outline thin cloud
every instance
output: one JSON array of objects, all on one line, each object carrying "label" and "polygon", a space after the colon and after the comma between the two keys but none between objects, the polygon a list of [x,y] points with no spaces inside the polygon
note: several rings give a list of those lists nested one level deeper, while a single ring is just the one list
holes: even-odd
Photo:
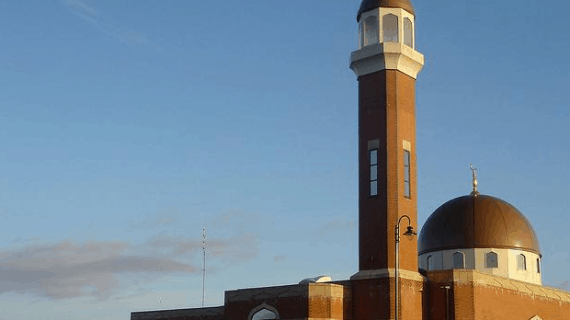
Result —
[{"label": "thin cloud", "polygon": [[317,236],[322,236],[330,234],[335,234],[339,232],[348,232],[353,232],[355,229],[355,222],[353,221],[349,221],[333,220],[328,222],[321,226],[317,232]]},{"label": "thin cloud", "polygon": [[[132,275],[143,284],[173,274],[197,274],[202,271],[192,263],[192,256],[201,250],[200,239],[193,239],[158,236],[141,245],[132,245],[126,242],[89,242],[82,244],[76,244],[70,241],[65,241],[52,245],[35,245],[23,249],[0,252],[0,293],[11,292],[26,294],[34,294],[41,297],[56,300],[81,297],[93,297],[100,301],[106,300],[121,288],[120,275]],[[211,259],[214,263],[227,262],[235,263],[248,260],[257,255],[257,240],[253,237],[246,236],[220,240],[213,239],[210,244],[213,248]]]},{"label": "thin cloud", "polygon": [[96,18],[98,14],[96,9],[88,4],[87,3],[86,1],[82,0],[60,0],[60,2],[61,2],[67,6],[73,11],[78,14],[84,15],[84,16]]},{"label": "thin cloud", "polygon": [[132,221],[128,222],[128,230],[151,229],[163,228],[178,224],[183,220],[181,212],[177,209],[173,208],[169,208],[156,213],[142,214],[140,215],[139,219]]},{"label": "thin cloud", "polygon": [[274,256],[273,260],[278,263],[287,261],[288,259],[289,258],[285,255],[276,255],[278,256]]},{"label": "thin cloud", "polygon": [[63,4],[74,14],[106,34],[111,36],[124,43],[146,46],[162,52],[163,49],[150,41],[147,37],[142,34],[132,30],[122,27],[110,22],[104,21],[96,8],[84,0],[58,0]]},{"label": "thin cloud", "polygon": [[218,215],[215,217],[212,225],[215,227],[232,227],[236,228],[241,229],[245,228],[259,222],[260,218],[258,214],[245,213],[238,211],[229,211]]}]

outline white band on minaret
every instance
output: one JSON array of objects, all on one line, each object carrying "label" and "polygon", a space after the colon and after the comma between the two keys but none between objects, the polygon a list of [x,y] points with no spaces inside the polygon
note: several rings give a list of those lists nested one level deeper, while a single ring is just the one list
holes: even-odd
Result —
[{"label": "white band on minaret", "polygon": [[424,64],[424,56],[415,50],[405,45],[394,42],[387,42],[366,46],[359,50],[353,52],[351,55],[350,67],[358,77],[387,69],[394,69],[400,71],[409,76],[415,79],[422,68]]}]

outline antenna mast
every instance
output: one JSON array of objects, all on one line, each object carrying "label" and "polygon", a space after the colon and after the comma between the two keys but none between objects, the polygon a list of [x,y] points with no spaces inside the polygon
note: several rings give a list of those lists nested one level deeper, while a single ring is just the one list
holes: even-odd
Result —
[{"label": "antenna mast", "polygon": [[203,285],[202,289],[203,293],[202,298],[202,307],[204,307],[205,297],[205,285],[206,265],[206,229],[204,225],[203,230],[203,236],[202,240],[203,250],[203,280],[202,278]]}]

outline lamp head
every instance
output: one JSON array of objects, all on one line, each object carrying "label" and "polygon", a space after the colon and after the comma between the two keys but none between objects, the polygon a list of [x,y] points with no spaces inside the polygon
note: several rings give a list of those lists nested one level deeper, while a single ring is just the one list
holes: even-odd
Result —
[{"label": "lamp head", "polygon": [[412,226],[408,226],[406,232],[403,234],[406,236],[412,237],[413,236],[418,234],[414,231],[414,230]]}]

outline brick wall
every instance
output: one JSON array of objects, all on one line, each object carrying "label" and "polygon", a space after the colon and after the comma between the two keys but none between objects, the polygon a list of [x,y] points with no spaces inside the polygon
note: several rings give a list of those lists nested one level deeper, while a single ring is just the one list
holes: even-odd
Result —
[{"label": "brick wall", "polygon": [[[359,264],[360,270],[395,268],[395,247],[394,230],[398,217],[405,214],[411,218],[412,225],[417,229],[417,216],[415,128],[415,80],[397,70],[384,70],[359,77]],[[400,268],[417,272],[417,237],[408,239],[402,238],[400,255]],[[369,141],[378,140],[378,196],[371,197],[369,193],[370,170],[369,165]],[[408,141],[411,148],[411,198],[404,197],[403,140]],[[403,231],[407,226],[407,221],[403,221]]]},{"label": "brick wall", "polygon": [[442,287],[447,285],[451,286],[449,300],[452,305],[450,319],[459,320],[493,320],[498,319],[511,320],[528,320],[537,315],[546,320],[570,320],[570,293],[561,290],[490,275],[473,270],[460,269],[455,270],[431,271],[426,274],[429,280],[428,289],[429,295],[424,320],[441,320],[446,319],[445,310],[446,301],[445,296],[445,291]]}]

